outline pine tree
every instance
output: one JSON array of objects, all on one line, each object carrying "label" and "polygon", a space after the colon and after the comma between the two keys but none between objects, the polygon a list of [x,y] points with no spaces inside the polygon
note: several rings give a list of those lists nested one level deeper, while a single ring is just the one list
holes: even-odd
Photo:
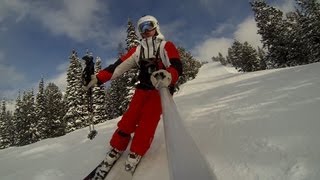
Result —
[{"label": "pine tree", "polygon": [[62,92],[59,89],[54,83],[49,83],[45,90],[45,100],[46,122],[45,127],[44,136],[49,138],[54,137],[60,136],[65,134],[66,124],[63,120],[64,112],[65,106],[64,108]]},{"label": "pine tree", "polygon": [[240,71],[246,72],[250,72],[259,70],[263,69],[263,62],[261,62],[258,56],[257,52],[248,42],[244,42],[243,44],[238,41],[234,41],[233,45],[228,49],[228,59],[234,67]]},{"label": "pine tree", "polygon": [[319,32],[320,26],[320,2],[316,0],[296,0],[299,7],[296,11],[298,17],[297,18],[298,24],[300,25],[300,29],[299,29],[301,33],[299,34],[302,42],[303,42],[303,46],[308,52],[306,53],[308,58],[309,62],[319,62],[320,60],[320,30]]},{"label": "pine tree", "polygon": [[28,144],[30,144],[38,141],[40,137],[40,135],[38,131],[37,126],[38,122],[35,109],[35,100],[34,91],[32,90],[26,93],[25,107],[27,114],[27,122],[31,123],[30,124],[29,135],[30,133],[30,140]]},{"label": "pine tree", "polygon": [[11,111],[7,111],[6,115],[8,122],[7,120],[7,125],[8,129],[7,127],[8,136],[10,144],[11,147],[14,143],[14,139],[15,137],[14,135],[16,131],[13,121],[13,115]]},{"label": "pine tree", "polygon": [[264,46],[268,51],[266,58],[268,67],[282,67],[299,65],[320,61],[320,54],[319,50],[320,46],[320,35],[319,31],[320,27],[320,6],[318,0],[295,0],[299,6],[295,12],[290,12],[286,14],[286,18],[283,18],[283,13],[279,10],[266,4],[265,1],[259,1],[257,0],[251,3],[259,29],[259,33],[262,37]]},{"label": "pine tree", "polygon": [[39,85],[38,92],[36,98],[36,112],[38,121],[37,128],[39,132],[40,136],[40,139],[44,139],[48,137],[46,135],[45,133],[48,127],[47,126],[47,115],[45,107],[45,103],[44,85],[44,81],[42,77],[39,83]]},{"label": "pine tree", "polygon": [[297,13],[295,12],[290,12],[286,14],[286,18],[284,21],[284,29],[286,34],[285,34],[287,42],[286,44],[288,52],[287,58],[288,60],[287,66],[293,66],[305,64],[309,63],[309,56],[308,58],[309,51],[307,47],[304,42],[301,25],[299,22],[299,18]]},{"label": "pine tree", "polygon": [[246,72],[250,72],[260,70],[260,64],[256,50],[247,42],[244,42],[243,46],[242,47],[242,53],[241,60],[243,65],[242,70]]},{"label": "pine tree", "polygon": [[81,63],[75,51],[72,51],[72,53],[70,57],[70,62],[69,67],[67,71],[67,82],[66,93],[67,109],[68,109],[66,114],[64,117],[65,122],[67,122],[67,132],[73,131],[74,130],[78,128],[84,127],[88,123],[83,120],[84,116],[88,115],[87,109],[85,101],[86,99],[86,95],[82,87],[82,78],[81,80],[82,72],[82,68]]},{"label": "pine tree", "polygon": [[108,115],[107,114],[108,119],[113,119],[120,116],[124,113],[127,108],[128,103],[128,99],[127,98],[129,94],[127,78],[123,75],[118,78],[114,80],[110,83],[110,87],[107,89],[106,102],[107,109]]},{"label": "pine tree", "polygon": [[[93,101],[94,119],[94,123],[99,123],[103,122],[107,119],[106,110],[106,100],[105,87],[103,86],[98,86],[93,88]],[[102,58],[98,57],[96,59],[95,71],[96,73],[100,71],[102,67],[101,64],[101,59]]]},{"label": "pine tree", "polygon": [[259,46],[257,52],[258,60],[260,63],[260,70],[265,70],[267,68],[266,59],[266,54],[264,50],[261,48]]},{"label": "pine tree", "polygon": [[219,52],[217,57],[212,57],[212,60],[215,62],[219,62],[223,65],[227,65],[228,64],[227,59],[223,57],[223,55]]},{"label": "pine tree", "polygon": [[176,88],[179,89],[179,86],[182,84],[186,83],[186,82],[195,78],[198,72],[200,67],[201,67],[201,63],[194,58],[191,53],[187,51],[183,48],[182,47],[178,47],[178,49],[183,68],[183,72],[178,81],[176,85]]},{"label": "pine tree", "polygon": [[13,116],[13,123],[12,123],[15,130],[13,136],[12,134],[13,138],[12,145],[18,145],[19,143],[19,133],[23,126],[21,126],[20,122],[23,122],[22,111],[22,106],[21,93],[20,90],[16,99],[15,106],[15,108]]},{"label": "pine tree", "polygon": [[135,28],[133,24],[130,19],[128,19],[127,32],[127,40],[126,38],[127,46],[127,50],[131,49],[133,47],[137,46],[139,43],[139,39],[137,35],[136,36]]},{"label": "pine tree", "polygon": [[6,139],[4,136],[5,136],[5,128],[6,130],[5,121],[4,114],[5,110],[2,108],[5,108],[5,106],[3,106],[4,102],[4,100],[1,104],[0,109],[0,149],[2,149],[6,147],[5,145]]},{"label": "pine tree", "polygon": [[6,148],[10,146],[12,142],[11,141],[10,132],[11,126],[10,128],[11,122],[11,118],[10,114],[6,109],[6,102],[3,100],[0,107],[1,107],[0,112],[0,149]]},{"label": "pine tree", "polygon": [[256,0],[252,2],[251,1],[251,5],[255,15],[255,19],[257,23],[258,28],[258,32],[261,36],[263,45],[268,51],[267,57],[268,62],[268,66],[275,67],[285,67],[290,65],[289,52],[288,44],[291,42],[288,36],[288,33],[285,21],[283,19],[283,12],[271,6],[267,5],[265,1]]},{"label": "pine tree", "polygon": [[[137,77],[139,72],[138,68],[133,68],[123,74],[123,80],[126,81],[127,86],[126,87],[126,96],[123,103],[122,102],[123,112],[127,109],[128,105],[132,98],[134,91],[135,87],[138,83]],[[127,37],[126,39],[127,45],[126,49],[129,50],[134,47],[138,46],[140,42],[135,30],[135,28],[133,24],[130,19],[128,19],[127,32]]]},{"label": "pine tree", "polygon": [[242,47],[241,43],[238,41],[234,41],[231,47],[229,48],[228,49],[228,53],[227,57],[228,63],[229,61],[232,65],[233,66],[237,69],[241,68],[242,66],[239,56],[241,55],[241,51]]},{"label": "pine tree", "polygon": [[35,104],[33,91],[27,91],[29,92],[24,92],[23,95],[21,102],[19,102],[18,106],[20,107],[16,108],[16,116],[15,122],[17,132],[16,137],[16,141],[17,139],[16,145],[21,146],[29,144],[36,142],[39,138],[39,134],[37,131],[36,127],[37,123],[35,111]]}]

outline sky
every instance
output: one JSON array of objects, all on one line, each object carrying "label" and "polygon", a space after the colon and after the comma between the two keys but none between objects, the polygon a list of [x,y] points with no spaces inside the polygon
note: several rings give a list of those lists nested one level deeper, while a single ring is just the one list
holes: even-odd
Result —
[{"label": "sky", "polygon": [[[160,27],[167,40],[173,41],[178,46],[183,47],[193,54],[200,61],[211,61],[211,57],[216,55],[220,52],[225,55],[228,47],[230,47],[234,39],[251,43],[254,47],[261,46],[259,37],[253,18],[253,13],[247,0],[187,0],[183,1],[171,0],[156,1],[140,0],[133,1],[129,0],[120,1],[116,0],[103,1],[99,0],[60,0],[54,1],[32,0],[1,0],[0,5],[0,99],[16,99],[18,91],[36,90],[40,79],[44,78],[45,83],[54,82],[64,92],[66,85],[66,71],[72,49],[75,49],[81,58],[88,48],[95,57],[100,56],[103,61],[103,68],[117,59],[117,48],[120,42],[125,44],[128,18],[136,25],[137,20],[143,15],[149,14],[155,16],[160,23]],[[294,0],[268,0],[267,2],[284,10],[291,10],[294,6]]]},{"label": "sky", "polygon": [[[195,155],[188,153],[189,149],[198,148],[212,173],[219,180],[268,180],[272,179],[287,180],[318,180],[320,176],[320,145],[319,141],[320,131],[319,111],[320,101],[320,63],[316,63],[302,66],[245,73],[236,72],[234,68],[226,67],[218,63],[211,62],[201,67],[198,76],[194,79],[181,86],[181,90],[173,96],[178,111],[182,120],[176,119],[164,108],[164,113],[167,119],[160,122],[150,149],[145,155],[135,173],[133,180],[169,180],[169,167],[179,160],[169,161],[166,152],[167,145],[165,137],[169,137],[172,142],[180,147],[182,142],[186,142],[185,138],[192,139],[196,145],[188,148],[183,147],[179,152],[179,156],[194,156],[189,158],[184,158],[186,172],[195,171],[200,171]],[[109,141],[120,117],[106,122],[96,125],[97,135],[92,141],[87,138],[89,127],[77,130],[61,137],[43,140],[36,143],[20,147],[11,147],[0,151],[0,180],[21,179],[44,180],[59,180],[82,179],[105,157]],[[183,127],[173,129],[179,138],[175,139],[165,135],[163,121],[170,123],[182,122]],[[118,175],[124,167],[125,156],[123,155],[109,175],[109,180]],[[190,136],[181,134],[183,128]],[[186,180],[195,180],[186,178],[182,178]],[[189,168],[194,165],[193,169]]]}]

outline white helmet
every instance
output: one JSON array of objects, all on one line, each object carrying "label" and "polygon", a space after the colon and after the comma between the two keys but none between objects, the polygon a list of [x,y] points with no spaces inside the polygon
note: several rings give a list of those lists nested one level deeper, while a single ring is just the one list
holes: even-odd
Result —
[{"label": "white helmet", "polygon": [[144,32],[146,30],[150,30],[155,28],[157,33],[157,37],[161,39],[164,39],[164,37],[160,30],[160,28],[158,20],[154,17],[150,15],[146,15],[144,16],[143,16],[138,20],[137,27],[140,34]]}]

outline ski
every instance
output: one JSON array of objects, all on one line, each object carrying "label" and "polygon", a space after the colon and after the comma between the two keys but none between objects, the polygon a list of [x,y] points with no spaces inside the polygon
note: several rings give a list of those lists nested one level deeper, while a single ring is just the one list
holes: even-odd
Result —
[{"label": "ski", "polygon": [[94,176],[99,166],[100,168],[101,164],[105,161],[101,161],[103,162],[99,163],[99,165],[92,170],[83,180],[91,180]]},{"label": "ski", "polygon": [[92,170],[83,180],[104,180],[107,176],[111,170],[118,160],[119,158],[112,163],[114,164],[109,164],[104,160],[100,163],[99,163],[97,167]]},{"label": "ski", "polygon": [[137,168],[141,162],[142,158],[137,165],[133,166],[122,164],[121,165],[122,167],[118,170],[116,174],[112,179],[113,180],[132,180]]}]

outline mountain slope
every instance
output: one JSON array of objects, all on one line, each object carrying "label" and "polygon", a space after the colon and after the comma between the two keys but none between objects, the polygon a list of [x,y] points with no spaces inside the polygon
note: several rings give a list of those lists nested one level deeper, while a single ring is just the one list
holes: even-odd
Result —
[{"label": "mountain slope", "polygon": [[[203,66],[195,79],[183,85],[174,98],[187,129],[206,158],[218,180],[259,179],[291,179],[295,180],[306,179],[320,179],[320,142],[318,138],[320,134],[320,110],[320,63],[290,68],[262,71],[250,73],[237,73],[231,68],[227,68],[216,63],[210,63]],[[89,129],[81,129],[66,135],[62,137],[44,140],[28,146],[8,148],[0,151],[0,179],[6,180],[13,179],[41,179],[52,180],[81,179],[104,157],[109,140],[120,118],[97,125],[98,135],[92,142],[86,138]],[[169,179],[163,129],[162,123],[159,124],[152,147],[146,155],[136,173],[134,179],[138,180],[160,180]]]}]

